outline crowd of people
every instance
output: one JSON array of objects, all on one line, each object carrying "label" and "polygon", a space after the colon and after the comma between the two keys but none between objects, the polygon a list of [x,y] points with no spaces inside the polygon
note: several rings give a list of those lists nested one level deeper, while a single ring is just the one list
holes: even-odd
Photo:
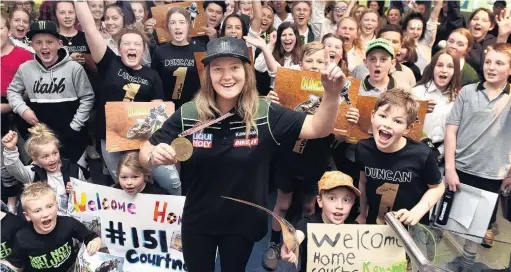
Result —
[{"label": "crowd of people", "polygon": [[[105,1],[101,0],[43,1],[37,9],[33,1],[16,0],[4,2],[0,19],[2,164],[1,175],[2,220],[2,248],[0,259],[14,269],[64,271],[72,267],[76,253],[69,249],[70,260],[59,267],[33,260],[72,244],[72,238],[85,242],[90,254],[97,251],[102,241],[78,221],[65,216],[73,180],[98,183],[91,178],[89,161],[100,160],[114,187],[131,195],[142,193],[186,196],[182,225],[183,255],[189,271],[213,271],[218,250],[223,271],[244,271],[255,243],[267,235],[267,215],[221,197],[233,197],[267,207],[269,192],[275,187],[278,195],[273,211],[284,218],[298,215],[296,239],[301,243],[301,271],[307,271],[307,223],[348,224],[384,224],[383,216],[391,210],[404,225],[429,224],[429,213],[446,191],[456,192],[461,183],[495,193],[511,190],[511,85],[511,14],[505,1],[495,1],[493,9],[477,8],[465,19],[458,1],[390,1],[388,8],[383,1],[319,1],[192,1],[193,9],[174,6],[168,10],[164,23],[171,37],[164,43],[155,28],[158,20],[152,17],[151,8],[177,1]],[[137,102],[173,101],[176,110],[139,150],[124,152],[107,152],[105,103],[114,101]],[[351,145],[344,136],[332,134],[346,78],[360,79],[359,95],[378,97],[371,115],[371,137]],[[324,91],[318,108],[311,112],[301,112],[281,106],[275,81],[279,67],[320,73]],[[282,243],[281,225],[274,219],[262,264],[269,271],[277,269],[279,261],[298,262],[297,256]],[[194,145],[190,159],[183,162],[171,143],[178,138],[209,140],[207,147]],[[429,102],[420,143],[405,136],[417,121],[418,100]],[[481,246],[492,248],[495,237],[496,206]],[[189,37],[197,15],[204,17],[203,36]],[[360,110],[352,106],[344,116],[351,126],[359,122]],[[196,52],[205,52],[203,74],[199,74]],[[210,121],[197,132],[188,130]],[[195,13],[198,4],[204,12]]]}]

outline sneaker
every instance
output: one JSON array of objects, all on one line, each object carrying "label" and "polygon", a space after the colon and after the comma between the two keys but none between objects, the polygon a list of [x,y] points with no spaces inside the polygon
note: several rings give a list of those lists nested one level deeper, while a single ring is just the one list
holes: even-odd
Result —
[{"label": "sneaker", "polygon": [[495,235],[492,230],[487,230],[487,231],[483,240],[481,244],[483,247],[488,248],[492,248],[494,242],[495,236]]},{"label": "sneaker", "polygon": [[90,159],[95,160],[99,159],[100,157],[99,153],[97,152],[94,146],[87,146],[86,151],[87,155]]},{"label": "sneaker", "polygon": [[273,271],[277,269],[280,257],[280,252],[282,244],[280,243],[270,242],[268,247],[265,252],[263,258],[263,266],[266,270],[271,271]]}]

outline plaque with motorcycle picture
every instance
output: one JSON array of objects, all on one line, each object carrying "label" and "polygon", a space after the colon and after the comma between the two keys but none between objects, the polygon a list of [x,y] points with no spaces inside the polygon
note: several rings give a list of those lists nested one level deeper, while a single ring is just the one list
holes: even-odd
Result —
[{"label": "plaque with motorcycle picture", "polygon": [[105,106],[106,120],[106,150],[109,152],[116,152],[130,150],[138,150],[150,136],[161,127],[166,120],[170,117],[175,110],[175,105],[171,102],[107,102]]}]

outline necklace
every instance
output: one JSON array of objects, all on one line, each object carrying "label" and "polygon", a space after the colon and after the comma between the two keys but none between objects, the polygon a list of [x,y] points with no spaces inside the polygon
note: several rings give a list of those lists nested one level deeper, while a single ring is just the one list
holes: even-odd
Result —
[{"label": "necklace", "polygon": [[74,36],[70,38],[69,38],[65,36],[61,35],[63,37],[68,41],[68,45],[71,46],[72,46],[72,40],[74,37]]}]

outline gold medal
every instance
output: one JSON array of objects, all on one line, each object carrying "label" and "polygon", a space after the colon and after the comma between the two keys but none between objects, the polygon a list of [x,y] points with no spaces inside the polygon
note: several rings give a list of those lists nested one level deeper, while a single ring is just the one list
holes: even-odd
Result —
[{"label": "gold medal", "polygon": [[176,154],[175,157],[178,161],[185,161],[189,159],[192,155],[193,151],[193,147],[191,142],[187,139],[183,137],[179,137],[179,138],[174,139],[171,144],[171,146],[175,151]]}]

